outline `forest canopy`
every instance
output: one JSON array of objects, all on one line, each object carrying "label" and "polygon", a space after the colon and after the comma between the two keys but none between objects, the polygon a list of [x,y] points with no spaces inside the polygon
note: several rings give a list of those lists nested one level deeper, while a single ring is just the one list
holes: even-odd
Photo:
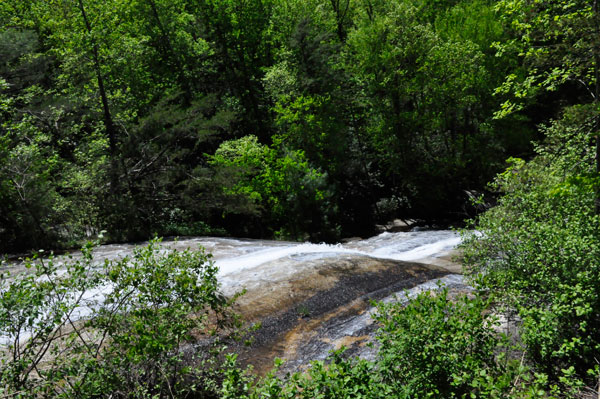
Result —
[{"label": "forest canopy", "polygon": [[0,250],[13,251],[46,246],[70,246],[105,229],[112,240],[142,239],[152,235],[225,234],[333,241],[343,236],[370,234],[375,225],[395,217],[416,218],[439,224],[460,220],[474,212],[467,199],[482,190],[508,155],[528,154],[535,118],[526,113],[500,121],[493,118],[505,98],[492,93],[516,67],[515,55],[498,56],[492,45],[509,37],[489,1],[312,1],[252,0],[243,3],[231,0],[171,1],[155,0],[94,2],[87,0],[32,1],[2,2],[0,16]]},{"label": "forest canopy", "polygon": [[[175,0],[111,0],[104,2],[84,0],[2,2],[0,9],[0,251],[11,252],[43,247],[71,247],[105,229],[110,240],[136,240],[158,235],[220,234],[334,241],[346,236],[373,234],[375,224],[406,217],[440,225],[459,223],[480,209],[469,201],[486,193],[486,183],[505,167],[505,158],[532,156],[531,140],[545,136],[536,126],[555,117],[563,105],[580,102],[592,85],[590,46],[577,19],[592,19],[576,10],[557,21],[550,19],[551,9],[535,14],[534,28],[525,35],[518,11],[530,8],[527,1],[493,2],[482,0],[309,0]],[[550,54],[530,45],[535,40],[547,42]],[[579,85],[572,73],[587,81]]]}]

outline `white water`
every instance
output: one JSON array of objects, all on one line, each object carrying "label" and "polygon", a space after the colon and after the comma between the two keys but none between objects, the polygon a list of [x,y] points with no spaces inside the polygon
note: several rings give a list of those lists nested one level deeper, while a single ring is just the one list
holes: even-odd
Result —
[{"label": "white water", "polygon": [[[417,261],[442,256],[461,242],[457,232],[442,230],[436,231],[421,231],[390,233],[386,232],[368,239],[355,241],[345,244],[319,244],[264,240],[237,239],[209,237],[188,238],[175,241],[167,241],[162,244],[168,248],[181,250],[186,248],[195,249],[201,246],[211,253],[219,269],[219,277],[286,258],[298,260],[313,260],[335,256],[340,254],[369,256],[374,258],[407,261]],[[112,260],[131,255],[135,246],[134,244],[111,244],[98,247],[94,252],[94,259],[99,264],[107,259]],[[18,272],[23,270],[23,262],[3,263],[0,269]],[[69,255],[56,257],[55,263],[60,269],[61,264],[80,257],[77,252]]]},{"label": "white water", "polygon": [[[261,282],[276,275],[280,278],[289,278],[306,267],[315,267],[315,262],[338,256],[366,256],[374,258],[431,263],[433,259],[447,255],[450,250],[460,243],[460,236],[455,232],[443,230],[439,231],[421,231],[390,233],[384,233],[372,238],[336,245],[257,240],[206,237],[188,238],[164,243],[165,248],[181,250],[187,248],[194,249],[201,245],[214,256],[215,263],[219,268],[218,276],[225,294],[230,295],[245,287],[259,289]],[[77,308],[71,318],[82,318],[90,315],[94,307],[103,302],[105,295],[111,291],[112,287],[107,285],[84,294],[84,305]],[[102,245],[94,251],[94,259],[99,264],[105,260],[117,259],[130,255],[135,247],[132,243],[120,245]],[[23,271],[23,263],[1,264],[0,269],[18,273]],[[59,266],[80,255],[72,254],[67,256],[58,257],[54,262]],[[0,346],[10,342],[10,337],[0,335]],[[26,338],[26,333],[20,337]]]},{"label": "white water", "polygon": [[348,255],[361,255],[375,258],[405,261],[417,261],[445,255],[460,243],[460,236],[455,232],[443,230],[444,231],[423,231],[392,233],[383,233],[375,237],[346,244],[338,244],[286,243],[280,242],[258,241],[253,245],[253,241],[227,240],[233,245],[232,252],[225,254],[222,258],[218,250],[224,246],[223,239],[216,239],[206,242],[198,239],[197,243],[208,248],[207,244],[211,244],[215,250],[216,265],[220,268],[219,275],[224,276],[245,269],[254,268],[260,265],[286,258],[297,260],[314,260],[343,254]]}]

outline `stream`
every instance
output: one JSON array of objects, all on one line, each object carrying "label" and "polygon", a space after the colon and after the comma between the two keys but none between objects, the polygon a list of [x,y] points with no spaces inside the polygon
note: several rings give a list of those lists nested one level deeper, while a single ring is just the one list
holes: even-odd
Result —
[{"label": "stream", "polygon": [[[370,358],[376,353],[376,345],[367,345],[373,338],[377,328],[371,315],[375,312],[371,301],[406,301],[425,290],[437,289],[442,283],[452,292],[462,292],[470,290],[463,282],[459,265],[452,261],[453,250],[461,242],[457,232],[442,230],[423,230],[406,232],[386,232],[372,238],[333,245],[264,240],[200,237],[163,241],[163,247],[179,250],[201,246],[211,253],[219,270],[218,275],[223,294],[231,296],[245,288],[246,293],[236,301],[236,311],[249,323],[260,323],[262,327],[252,334],[252,346],[235,348],[242,363],[253,366],[259,375],[271,368],[276,357],[286,359],[280,373],[299,370],[308,365],[310,360],[326,359],[330,351],[346,347],[348,355]],[[132,253],[135,244],[102,245],[93,252],[96,262],[123,257]],[[3,271],[20,272],[24,264],[14,262],[2,265]],[[54,260],[59,265],[68,259],[65,255]],[[88,294],[103,297],[101,291]],[[81,256],[73,252],[72,257]]]}]

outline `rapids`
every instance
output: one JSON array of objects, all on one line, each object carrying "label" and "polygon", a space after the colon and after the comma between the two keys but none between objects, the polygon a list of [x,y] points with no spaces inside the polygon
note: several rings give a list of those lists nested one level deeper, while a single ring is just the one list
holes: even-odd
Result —
[{"label": "rapids", "polygon": [[[436,289],[441,282],[452,290],[464,291],[469,289],[462,282],[459,265],[453,263],[450,256],[461,239],[456,232],[442,230],[424,231],[386,232],[372,238],[333,245],[263,240],[204,237],[197,237],[163,241],[165,250],[205,247],[219,268],[218,276],[223,294],[230,296],[243,289],[247,292],[236,301],[237,310],[248,323],[261,323],[262,327],[251,337],[255,344],[249,348],[237,348],[242,362],[253,365],[259,374],[272,366],[273,358],[279,357],[287,360],[281,372],[293,371],[303,367],[311,360],[326,358],[330,350],[347,346],[349,354],[365,357],[373,356],[374,349],[365,343],[371,342],[376,328],[373,322],[371,300],[406,300],[422,290]],[[99,246],[94,252],[94,259],[98,264],[106,259],[116,259],[132,254],[135,244],[112,244]],[[1,271],[22,272],[24,264],[17,262],[2,264]],[[85,294],[89,299],[102,300],[110,286]],[[57,257],[54,262],[59,265],[80,255],[75,253]],[[80,308],[78,317],[85,317],[88,312]]]}]

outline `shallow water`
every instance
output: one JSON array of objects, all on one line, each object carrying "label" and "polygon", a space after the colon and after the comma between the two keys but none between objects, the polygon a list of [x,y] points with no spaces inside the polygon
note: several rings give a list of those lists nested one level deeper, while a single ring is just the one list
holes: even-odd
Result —
[{"label": "shallow water", "polygon": [[[269,368],[275,356],[287,358],[288,362],[284,370],[294,371],[312,359],[324,359],[331,349],[338,349],[341,345],[353,347],[353,353],[365,357],[372,357],[373,351],[364,343],[372,339],[374,331],[370,300],[406,300],[422,290],[437,289],[438,281],[458,289],[466,289],[461,276],[451,273],[458,269],[449,259],[449,254],[460,242],[460,236],[454,231],[438,230],[436,231],[386,232],[372,238],[334,245],[263,240],[204,237],[196,237],[164,241],[162,245],[167,250],[204,247],[211,254],[219,269],[218,276],[222,291],[227,295],[233,295],[243,289],[248,292],[238,300],[238,311],[250,322],[262,322],[264,327],[257,335],[257,346],[240,356],[256,366],[257,370]],[[99,246],[94,252],[94,259],[97,264],[131,255],[136,244],[112,244]],[[105,286],[85,294],[86,300],[101,302],[111,287]],[[17,273],[25,271],[22,262],[3,263],[2,270]],[[56,257],[55,264],[59,265],[82,256],[76,253]],[[85,317],[91,313],[91,308],[77,308],[76,318]],[[299,308],[308,309],[310,314],[300,314]],[[0,337],[0,345],[7,342],[7,337]]]}]

